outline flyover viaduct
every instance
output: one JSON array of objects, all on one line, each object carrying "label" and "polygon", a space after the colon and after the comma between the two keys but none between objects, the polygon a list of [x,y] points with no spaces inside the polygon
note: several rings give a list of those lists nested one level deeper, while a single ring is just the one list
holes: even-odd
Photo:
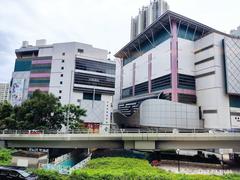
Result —
[{"label": "flyover viaduct", "polygon": [[120,133],[98,134],[85,133],[73,134],[0,134],[0,143],[2,147],[28,148],[32,147],[39,148],[97,148],[120,149],[130,149],[149,150],[172,149],[208,149],[229,148],[238,149],[240,146],[240,133],[157,133],[151,132],[153,133]]}]

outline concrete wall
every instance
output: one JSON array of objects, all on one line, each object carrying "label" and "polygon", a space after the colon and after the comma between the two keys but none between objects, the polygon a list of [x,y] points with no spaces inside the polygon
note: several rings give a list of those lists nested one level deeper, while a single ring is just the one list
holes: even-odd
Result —
[{"label": "concrete wall", "polygon": [[207,73],[212,72],[216,73],[202,77],[196,78],[196,92],[198,100],[198,105],[202,107],[205,128],[231,128],[230,122],[229,101],[229,96],[225,93],[224,74],[223,62],[222,49],[222,42],[223,36],[215,33],[213,33],[195,42],[195,48],[194,46],[195,51],[204,48],[208,46],[213,45],[213,47],[198,53],[195,56],[195,63],[210,57],[214,57],[214,59],[197,65],[195,65],[195,74],[196,76]]},{"label": "concrete wall", "polygon": [[187,39],[178,38],[178,73],[183,74],[185,74],[193,76],[195,75],[194,63],[193,58],[194,60],[194,41],[186,40]]},{"label": "concrete wall", "polygon": [[[136,67],[135,72],[136,72],[135,77],[135,85],[148,81],[148,57],[151,53],[152,55],[152,79],[169,74],[170,72],[170,39],[165,41],[159,45],[157,47],[150,50],[146,53],[141,56],[140,56],[133,61],[124,66],[123,67],[123,89],[133,85],[133,78],[132,76],[133,74],[133,63],[136,63]],[[120,73],[119,70],[118,73]]]},{"label": "concrete wall", "polygon": [[102,123],[103,123],[104,119],[105,111],[105,105],[104,101],[99,101],[85,100],[81,100],[81,104],[80,107],[86,110],[87,110],[87,116],[85,117],[81,117],[84,121],[85,122]]},{"label": "concrete wall", "polygon": [[16,156],[14,156],[12,158],[12,165],[15,166],[22,166],[30,168],[39,168],[39,163],[46,164],[48,163],[48,159],[47,155],[39,158],[24,157]]}]

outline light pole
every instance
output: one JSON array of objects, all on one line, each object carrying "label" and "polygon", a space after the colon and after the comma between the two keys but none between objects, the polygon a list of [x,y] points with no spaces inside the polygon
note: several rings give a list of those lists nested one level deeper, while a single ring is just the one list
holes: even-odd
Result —
[{"label": "light pole", "polygon": [[73,90],[72,86],[72,82],[74,70],[71,70],[70,84],[69,95],[68,103],[67,114],[67,129],[66,129],[68,133],[69,131],[69,120],[70,116],[69,118],[70,114],[70,104],[71,100],[72,88]]},{"label": "light pole", "polygon": [[92,105],[92,109],[94,107],[95,95],[95,88],[93,88],[93,92]]},{"label": "light pole", "polygon": [[178,149],[176,150],[178,157],[178,172],[180,172],[180,160],[179,155],[180,149]]},{"label": "light pole", "polygon": [[219,153],[221,154],[221,160],[222,170],[223,176],[224,174],[224,165],[223,156],[223,152]]}]

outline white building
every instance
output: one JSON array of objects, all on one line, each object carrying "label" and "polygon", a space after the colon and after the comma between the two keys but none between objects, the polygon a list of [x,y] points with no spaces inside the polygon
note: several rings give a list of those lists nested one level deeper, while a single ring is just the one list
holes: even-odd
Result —
[{"label": "white building", "polygon": [[7,83],[0,83],[0,103],[6,101],[10,100],[9,99],[9,84]]},{"label": "white building", "polygon": [[168,3],[164,0],[155,0],[150,2],[150,5],[146,6],[144,6],[140,9],[139,10],[139,14],[136,16],[131,18],[131,26],[130,37],[131,41],[133,39],[139,34],[144,31],[144,29],[154,22],[156,19],[166,11],[170,8],[169,7]]},{"label": "white building", "polygon": [[13,73],[12,86],[11,101],[13,105],[17,105],[29,97],[34,91],[38,89],[44,92],[52,93],[59,99],[62,104],[68,104],[70,103],[78,105],[87,110],[87,116],[83,118],[84,122],[91,128],[98,128],[100,124],[109,126],[111,122],[112,106],[112,97],[114,93],[115,73],[115,62],[107,59],[108,51],[103,49],[96,48],[90,45],[76,42],[56,43],[49,45],[46,44],[46,40],[36,40],[36,46],[27,45],[29,43],[25,41],[20,49],[16,49],[16,54],[17,58],[15,64],[15,69]]},{"label": "white building", "polygon": [[[240,39],[216,30],[203,24],[173,12],[167,11],[156,21],[142,32],[140,35],[131,41],[115,54],[117,58],[116,83],[116,93],[114,107],[115,111],[114,115],[115,121],[119,124],[127,126],[140,126],[182,128],[240,128]],[[168,103],[158,98],[162,92],[169,101]],[[192,106],[185,106],[189,104]]]}]

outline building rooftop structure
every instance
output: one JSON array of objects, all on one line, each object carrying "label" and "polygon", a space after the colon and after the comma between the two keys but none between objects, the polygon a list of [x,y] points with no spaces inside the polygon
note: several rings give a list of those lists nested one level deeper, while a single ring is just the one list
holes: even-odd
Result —
[{"label": "building rooftop structure", "polygon": [[115,54],[115,57],[120,58],[127,58],[129,55],[129,53],[139,52],[143,49],[142,48],[143,43],[147,42],[151,45],[154,46],[154,38],[156,34],[162,31],[162,30],[167,31],[168,34],[171,35],[170,28],[171,24],[170,23],[171,20],[177,21],[176,22],[178,26],[178,33],[182,33],[179,30],[180,26],[184,26],[186,28],[190,31],[193,31],[193,40],[197,40],[209,34],[214,32],[227,36],[232,37],[232,35],[222,32],[203,24],[199,22],[184,16],[169,10],[168,10],[164,13],[150,25],[141,33],[138,35]]},{"label": "building rooftop structure", "polygon": [[230,34],[234,36],[240,37],[240,26],[238,26],[237,29],[234,29],[230,31]]}]

